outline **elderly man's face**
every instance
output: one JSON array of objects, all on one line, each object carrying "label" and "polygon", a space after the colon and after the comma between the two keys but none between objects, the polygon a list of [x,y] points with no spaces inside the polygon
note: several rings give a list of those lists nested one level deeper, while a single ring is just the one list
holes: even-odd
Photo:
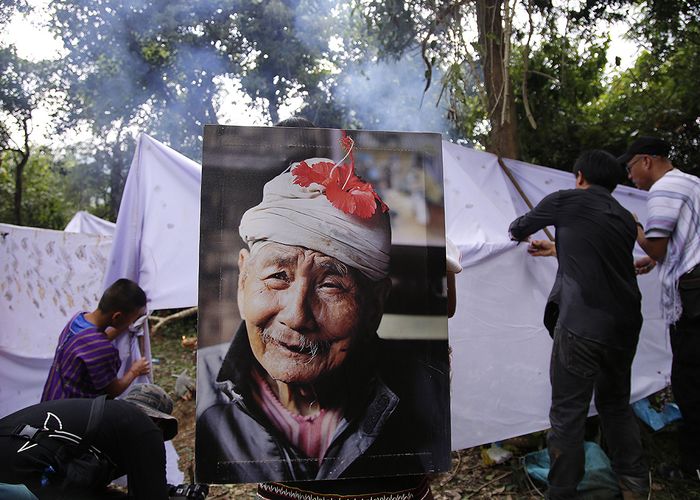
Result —
[{"label": "elderly man's face", "polygon": [[379,304],[363,307],[362,293],[370,297],[375,294],[360,283],[361,279],[352,271],[335,259],[313,250],[274,243],[268,243],[251,254],[245,249],[241,251],[239,259],[240,271],[238,301],[241,315],[245,321],[252,350],[257,360],[273,379],[290,384],[302,384],[313,383],[342,365],[362,335],[371,334],[366,329],[376,328],[377,309],[381,309],[382,298],[378,298]]}]

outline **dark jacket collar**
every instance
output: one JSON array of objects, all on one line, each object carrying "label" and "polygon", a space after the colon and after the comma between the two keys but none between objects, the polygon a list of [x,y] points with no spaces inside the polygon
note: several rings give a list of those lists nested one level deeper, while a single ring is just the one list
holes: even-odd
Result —
[{"label": "dark jacket collar", "polygon": [[251,350],[246,327],[242,321],[232,340],[217,375],[215,383],[218,389],[231,400],[239,400],[243,397],[249,395],[249,389],[250,371],[255,361]]},{"label": "dark jacket collar", "polygon": [[612,196],[612,193],[606,188],[602,186],[595,184],[589,184],[589,186],[586,190],[592,193],[599,194],[603,194],[608,196]]}]

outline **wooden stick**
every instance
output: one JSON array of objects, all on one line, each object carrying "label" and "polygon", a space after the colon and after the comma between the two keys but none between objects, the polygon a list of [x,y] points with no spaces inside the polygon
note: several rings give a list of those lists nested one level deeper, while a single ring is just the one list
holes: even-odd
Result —
[{"label": "wooden stick", "polygon": [[[532,210],[534,207],[529,199],[522,189],[510,170],[505,164],[500,156],[498,156],[497,159],[500,166],[512,183],[516,189],[519,194],[525,202],[529,209]],[[543,230],[549,239],[551,241],[555,241],[554,237],[546,226]]]}]

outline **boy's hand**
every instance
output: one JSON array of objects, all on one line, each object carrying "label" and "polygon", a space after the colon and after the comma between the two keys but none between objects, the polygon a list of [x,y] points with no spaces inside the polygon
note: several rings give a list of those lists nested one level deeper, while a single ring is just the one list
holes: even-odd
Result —
[{"label": "boy's hand", "polygon": [[131,366],[130,371],[136,376],[146,375],[150,373],[150,362],[144,358],[140,358],[134,362]]}]

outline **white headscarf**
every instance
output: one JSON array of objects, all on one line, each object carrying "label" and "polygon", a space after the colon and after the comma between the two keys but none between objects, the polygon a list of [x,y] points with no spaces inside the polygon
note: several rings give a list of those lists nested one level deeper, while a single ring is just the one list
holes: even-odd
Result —
[{"label": "white headscarf", "polygon": [[[250,248],[257,242],[270,241],[286,245],[303,247],[320,252],[358,270],[373,281],[377,281],[388,276],[391,235],[389,215],[378,208],[369,219],[346,213],[332,205],[324,194],[324,187],[318,184],[302,187],[294,183],[294,176],[287,170],[264,185],[262,202],[244,213],[239,228],[240,235]],[[335,162],[324,158],[314,158],[305,161],[310,165],[319,162]]]}]

